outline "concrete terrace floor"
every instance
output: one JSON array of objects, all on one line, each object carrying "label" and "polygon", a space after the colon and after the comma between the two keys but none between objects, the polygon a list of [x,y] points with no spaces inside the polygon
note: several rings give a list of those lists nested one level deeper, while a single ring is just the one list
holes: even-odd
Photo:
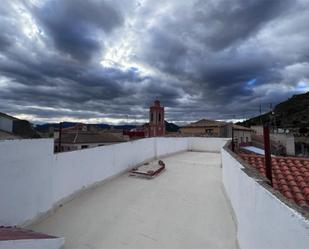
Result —
[{"label": "concrete terrace floor", "polygon": [[209,248],[213,249],[222,248],[237,248],[236,235],[236,229],[229,203],[224,194],[223,189],[219,153],[186,152],[181,154],[174,155],[163,159],[167,168],[161,175],[151,180],[129,177],[127,173],[113,179],[95,188],[88,190],[73,200],[67,203],[57,210],[54,214],[43,221],[30,227],[33,230],[59,236],[64,236],[66,240],[65,249],[136,248]]}]

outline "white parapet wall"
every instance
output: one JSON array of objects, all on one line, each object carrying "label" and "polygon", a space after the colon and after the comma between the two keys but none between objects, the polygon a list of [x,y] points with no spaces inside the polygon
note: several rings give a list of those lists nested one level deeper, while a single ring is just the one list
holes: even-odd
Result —
[{"label": "white parapet wall", "polygon": [[88,149],[56,154],[53,167],[53,203],[56,203],[68,197],[81,189],[86,188],[92,185],[131,168],[143,162],[155,158],[155,139],[150,138],[148,139],[143,139],[132,142],[128,142],[124,143],[105,146]]},{"label": "white parapet wall", "polygon": [[58,205],[73,197],[82,190],[90,187],[146,161],[171,154],[189,150],[208,151],[219,152],[226,139],[212,138],[188,138],[190,137],[178,138],[158,137],[156,138],[149,138],[123,143],[87,149],[56,154],[53,153],[53,139],[45,139],[8,140],[0,142],[0,225],[27,225],[45,215]]},{"label": "white parapet wall", "polygon": [[12,132],[13,130],[13,120],[3,117],[0,117],[0,130],[3,130],[8,132]]},{"label": "white parapet wall", "polygon": [[237,236],[240,249],[309,249],[309,221],[301,213],[290,207],[263,185],[263,181],[258,177],[254,177],[254,174],[250,176],[243,165],[229,152],[227,148],[222,148],[221,154],[222,158],[223,176],[223,183],[228,197],[234,211],[235,220],[237,224]]},{"label": "white parapet wall", "polygon": [[219,138],[215,137],[211,138],[197,137],[191,137],[189,141],[189,150],[196,151],[201,151],[216,152],[220,152],[222,147],[226,144],[226,142],[230,140],[229,138]]},{"label": "white parapet wall", "polygon": [[51,199],[52,187],[52,183],[53,151],[53,141],[50,139],[29,139],[25,140],[9,140],[0,142],[0,225],[16,225],[49,209],[52,205],[53,200]]}]

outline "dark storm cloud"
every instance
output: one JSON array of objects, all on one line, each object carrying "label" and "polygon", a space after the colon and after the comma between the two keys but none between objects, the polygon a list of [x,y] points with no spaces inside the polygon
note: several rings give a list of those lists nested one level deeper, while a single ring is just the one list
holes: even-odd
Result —
[{"label": "dark storm cloud", "polygon": [[123,20],[121,15],[117,10],[113,8],[112,3],[108,3],[104,1],[100,1],[92,0],[88,1],[78,0],[68,0],[64,1],[60,0],[52,0],[54,1],[49,1],[40,8],[33,8],[33,13],[38,22],[41,24],[41,27],[53,41],[57,48],[61,51],[70,55],[79,60],[89,60],[102,47],[103,43],[101,39],[104,39],[104,34],[110,33],[113,29],[122,24]]},{"label": "dark storm cloud", "polygon": [[293,3],[289,0],[279,0],[281,1],[273,0],[236,0],[234,1],[198,1],[194,6],[196,11],[193,14],[192,20],[197,24],[201,24],[202,28],[198,36],[200,40],[205,42],[205,44],[215,50],[221,50],[232,45],[237,42],[246,39],[257,32],[264,24],[288,10],[290,5]]},{"label": "dark storm cloud", "polygon": [[[265,32],[271,32],[281,25],[282,21],[290,20],[301,12],[308,14],[308,5],[293,1],[270,1],[199,1],[194,4],[194,8],[177,8],[168,15],[161,15],[159,23],[165,24],[161,26],[151,26],[148,38],[144,48],[140,54],[141,60],[146,61],[168,74],[172,74],[181,81],[186,80],[188,84],[183,88],[188,92],[193,94],[200,93],[200,98],[194,106],[198,117],[207,115],[218,116],[227,110],[226,105],[237,99],[241,108],[245,112],[251,112],[251,115],[258,114],[256,107],[249,108],[248,105],[244,105],[239,101],[248,97],[252,99],[258,98],[260,102],[268,101],[265,94],[266,88],[262,94],[255,90],[264,85],[271,87],[273,83],[282,84],[282,93],[277,94],[272,100],[275,104],[285,99],[287,95],[291,95],[296,92],[295,88],[286,93],[284,78],[281,70],[286,66],[301,60],[302,54],[308,51],[305,44],[301,44],[300,50],[303,51],[297,57],[286,54],[284,50],[289,38],[285,37],[279,47],[281,51],[272,51],[273,47],[269,46],[263,47],[264,41],[259,36]],[[201,114],[197,108],[198,105],[211,106],[216,111],[216,115],[208,111]],[[304,29],[298,30],[293,27],[286,32],[292,33],[296,32],[301,37],[308,37],[308,31]],[[274,34],[267,37],[271,43],[282,38]],[[301,74],[296,77],[291,85],[296,86]],[[248,82],[254,78],[254,85],[249,86]],[[240,112],[234,108],[227,112]],[[258,101],[251,104],[258,106]],[[250,110],[255,110],[254,114]],[[309,83],[307,78],[305,82]]]},{"label": "dark storm cloud", "polygon": [[[215,0],[191,1],[127,1],[92,0],[88,1],[77,0],[11,1],[7,0],[0,7],[0,101],[1,111],[13,114],[25,114],[34,116],[38,120],[58,119],[65,117],[80,119],[100,118],[121,119],[147,119],[147,108],[157,96],[166,107],[168,120],[187,121],[205,118],[229,119],[257,115],[259,103],[278,103],[300,90],[309,89],[309,47],[308,43],[309,31],[306,25],[309,21],[309,3],[305,0],[292,1],[286,0],[235,0],[231,1]],[[113,62],[105,65],[102,61]]]}]

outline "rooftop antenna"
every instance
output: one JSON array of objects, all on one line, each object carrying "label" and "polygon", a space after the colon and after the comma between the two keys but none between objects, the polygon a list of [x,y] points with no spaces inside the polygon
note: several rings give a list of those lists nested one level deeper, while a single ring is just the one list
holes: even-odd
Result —
[{"label": "rooftop antenna", "polygon": [[270,185],[273,186],[272,175],[272,166],[271,157],[270,140],[269,129],[268,124],[264,124],[263,128],[264,146],[264,156],[266,171],[266,176],[269,180],[270,181]]},{"label": "rooftop antenna", "polygon": [[262,117],[261,119],[262,111],[262,105],[260,102],[259,110],[260,116],[259,117],[260,121],[260,125],[262,125]]},{"label": "rooftop antenna", "polygon": [[59,130],[58,145],[58,152],[61,152],[61,144],[62,140],[61,142],[62,138],[62,124],[64,123],[60,122],[59,125]]},{"label": "rooftop antenna", "polygon": [[234,152],[235,151],[235,147],[234,134],[234,127],[233,126],[234,122],[233,122],[235,118],[235,113],[233,116],[232,126],[231,124],[232,134],[232,151]]}]

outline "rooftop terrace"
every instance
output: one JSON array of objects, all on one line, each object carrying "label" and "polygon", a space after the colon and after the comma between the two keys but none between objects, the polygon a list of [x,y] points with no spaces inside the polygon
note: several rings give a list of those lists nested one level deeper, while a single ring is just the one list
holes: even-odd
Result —
[{"label": "rooftop terrace", "polygon": [[236,228],[232,218],[232,211],[223,191],[221,161],[219,153],[186,152],[172,156],[163,159],[167,168],[157,177],[150,180],[131,177],[126,173],[104,184],[85,192],[59,209],[50,217],[38,224],[31,226],[31,229],[66,238],[65,249],[88,248],[217,248],[237,248],[236,239]]},{"label": "rooftop terrace", "polygon": [[[261,173],[262,167],[261,160],[251,159],[247,162],[228,148],[227,140],[222,138],[201,138],[193,137],[175,138],[157,137],[72,152],[53,154],[53,139],[19,140],[9,140],[0,142],[0,248],[30,249],[59,249],[64,243],[66,248],[212,248],[269,249],[308,249],[309,241],[309,213],[305,206],[289,201],[278,189],[272,188],[264,177],[248,163],[252,162]],[[129,177],[128,170],[149,161],[163,159],[167,169],[152,180]],[[299,185],[297,189],[291,185],[293,180],[286,179],[292,191],[301,189],[303,181],[307,181],[308,165],[295,162],[291,167],[274,166],[274,174],[290,175],[294,171],[303,176],[295,178],[294,182]],[[10,227],[33,228],[37,233]],[[303,196],[307,196],[306,188],[303,188]],[[20,235],[27,236],[27,240],[20,239]],[[51,238],[41,233],[57,236]],[[303,198],[295,201],[301,204]]]}]

